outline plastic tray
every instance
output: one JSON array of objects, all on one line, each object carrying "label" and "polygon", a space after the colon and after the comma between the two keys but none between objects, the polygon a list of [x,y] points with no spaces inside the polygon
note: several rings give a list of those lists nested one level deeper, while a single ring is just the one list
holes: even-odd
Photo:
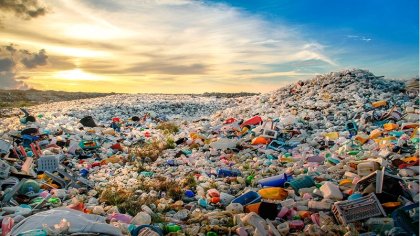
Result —
[{"label": "plastic tray", "polygon": [[337,202],[332,206],[332,210],[338,222],[345,225],[349,223],[377,216],[386,216],[384,211],[379,201],[374,193],[372,193],[364,197],[354,200],[347,201]]}]

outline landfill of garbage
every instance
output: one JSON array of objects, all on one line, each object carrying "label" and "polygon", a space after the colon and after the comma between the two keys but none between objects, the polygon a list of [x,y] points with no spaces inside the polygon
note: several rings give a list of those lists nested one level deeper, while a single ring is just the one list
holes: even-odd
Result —
[{"label": "landfill of garbage", "polygon": [[419,235],[419,99],[418,80],[408,81],[386,80],[365,70],[353,69],[317,76],[310,80],[295,83],[268,94],[255,96],[228,98],[204,97],[193,95],[115,95],[98,98],[46,104],[13,111],[20,116],[3,117],[0,123],[0,211],[1,235],[39,236],[46,235],[130,235],[134,236],[187,235],[261,235],[315,235]]}]

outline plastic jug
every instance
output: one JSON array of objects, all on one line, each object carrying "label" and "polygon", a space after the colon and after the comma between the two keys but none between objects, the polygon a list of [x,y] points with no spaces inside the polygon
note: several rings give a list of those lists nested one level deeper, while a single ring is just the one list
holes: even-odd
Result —
[{"label": "plastic jug", "polygon": [[338,186],[328,181],[329,182],[325,182],[320,188],[321,192],[322,191],[324,198],[339,200],[343,199],[343,195]]}]

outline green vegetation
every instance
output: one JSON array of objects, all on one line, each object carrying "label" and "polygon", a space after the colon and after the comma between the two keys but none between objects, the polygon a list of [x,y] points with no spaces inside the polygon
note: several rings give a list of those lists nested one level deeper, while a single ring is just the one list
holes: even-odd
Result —
[{"label": "green vegetation", "polygon": [[177,134],[175,133],[179,132],[179,128],[176,124],[169,122],[161,122],[156,128],[160,130],[165,134]]}]

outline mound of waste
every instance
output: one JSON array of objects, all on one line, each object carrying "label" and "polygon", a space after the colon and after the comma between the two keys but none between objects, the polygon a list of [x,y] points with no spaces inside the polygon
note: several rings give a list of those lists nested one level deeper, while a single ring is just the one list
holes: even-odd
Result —
[{"label": "mound of waste", "polygon": [[268,94],[255,96],[224,98],[187,95],[115,95],[98,98],[46,104],[21,110],[20,117],[4,118],[0,125],[0,177],[1,199],[0,217],[3,235],[69,235],[73,234],[138,235],[357,235],[418,235],[419,187],[419,98],[415,80],[406,82],[387,80],[364,70],[354,69],[320,75],[310,80],[295,83]]}]

